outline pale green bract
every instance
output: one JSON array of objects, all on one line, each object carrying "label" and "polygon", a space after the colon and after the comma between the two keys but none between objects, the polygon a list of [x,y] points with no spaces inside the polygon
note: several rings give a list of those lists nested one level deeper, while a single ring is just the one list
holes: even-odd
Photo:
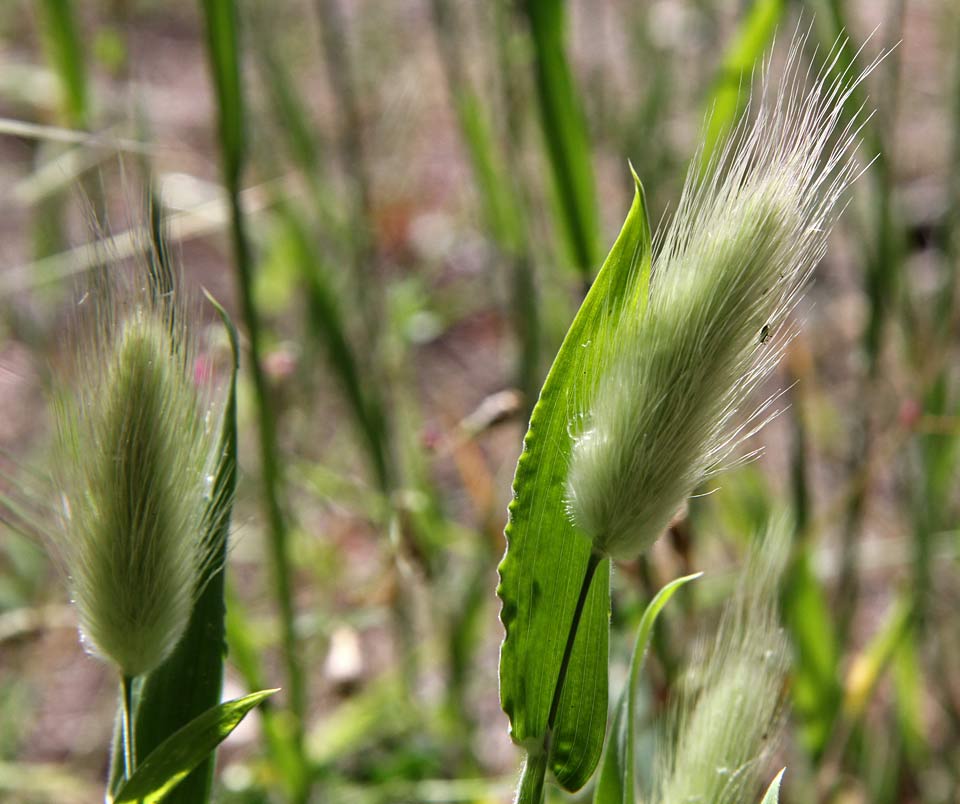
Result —
[{"label": "pale green bract", "polygon": [[171,309],[148,299],[132,302],[127,310],[118,313],[114,296],[93,307],[95,337],[83,339],[77,358],[76,390],[61,393],[56,406],[59,436],[56,475],[62,497],[62,532],[58,540],[70,579],[85,647],[116,665],[123,676],[134,677],[153,670],[172,652],[187,625],[200,581],[215,555],[215,546],[204,539],[206,501],[216,469],[216,430],[203,414],[200,396],[192,374],[194,352]]}]

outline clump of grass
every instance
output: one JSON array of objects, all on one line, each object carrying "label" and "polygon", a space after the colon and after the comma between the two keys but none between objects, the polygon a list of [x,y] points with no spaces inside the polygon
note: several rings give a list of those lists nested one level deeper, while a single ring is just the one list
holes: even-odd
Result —
[{"label": "clump of grass", "polygon": [[635,557],[651,545],[698,483],[727,463],[735,448],[764,422],[771,400],[749,417],[740,413],[748,397],[775,366],[787,342],[785,322],[812,270],[825,251],[827,239],[846,188],[858,174],[853,154],[859,141],[857,127],[842,125],[842,106],[854,86],[864,79],[845,75],[831,83],[823,77],[804,91],[799,57],[803,37],[794,42],[782,80],[772,85],[767,74],[754,109],[702,174],[695,159],[676,214],[663,237],[653,268],[650,289],[639,307],[612,321],[614,346],[591,364],[580,409],[574,411],[575,434],[567,486],[569,518],[592,540],[595,553],[625,559]]}]

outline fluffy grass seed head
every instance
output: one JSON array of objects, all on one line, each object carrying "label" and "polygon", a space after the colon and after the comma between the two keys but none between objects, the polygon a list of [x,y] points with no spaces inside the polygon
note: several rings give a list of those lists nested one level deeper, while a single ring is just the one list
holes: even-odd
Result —
[{"label": "fluffy grass seed head", "polygon": [[733,600],[726,606],[713,644],[702,644],[693,662],[679,705],[674,709],[666,747],[659,752],[658,792],[653,800],[662,804],[731,804],[752,799],[764,761],[775,742],[783,710],[784,682],[788,665],[788,643],[779,628],[776,603],[778,583],[788,550],[790,529],[786,520],[774,520],[748,562]]},{"label": "fluffy grass seed head", "polygon": [[844,76],[831,83],[821,76],[807,91],[799,54],[804,37],[794,40],[782,81],[773,86],[765,69],[762,88],[740,126],[704,172],[691,169],[677,211],[656,252],[648,301],[643,311],[629,311],[611,324],[616,328],[612,349],[595,362],[583,405],[572,418],[577,424],[567,482],[567,509],[572,522],[592,540],[596,551],[622,560],[635,557],[650,547],[701,480],[727,463],[734,449],[768,419],[771,398],[750,416],[741,411],[752,390],[773,370],[787,342],[785,320],[821,255],[845,190],[858,173],[853,154],[860,139],[857,124],[842,125],[842,108],[854,86],[864,79]]},{"label": "fluffy grass seed head", "polygon": [[172,652],[186,628],[201,581],[208,576],[218,551],[207,539],[206,505],[217,464],[214,433],[192,373],[194,354],[180,309],[138,293],[123,303],[112,291],[100,304],[92,303],[92,336],[80,336],[76,359],[76,388],[61,393],[57,401],[58,447],[56,474],[62,497],[62,529],[59,540],[80,622],[82,642],[89,650],[115,664],[123,675],[133,677],[153,670]]}]

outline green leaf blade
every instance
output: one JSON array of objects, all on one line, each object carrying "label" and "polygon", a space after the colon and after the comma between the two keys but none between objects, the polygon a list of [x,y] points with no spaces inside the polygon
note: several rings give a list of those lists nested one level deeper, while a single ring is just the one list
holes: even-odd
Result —
[{"label": "green leaf blade", "polygon": [[63,97],[62,104],[65,119],[72,126],[85,129],[89,123],[89,90],[80,32],[77,25],[70,0],[44,0],[40,5],[43,17],[45,39],[50,59],[60,83]]},{"label": "green leaf blade", "polygon": [[[528,430],[514,480],[514,498],[506,531],[508,550],[500,565],[501,620],[506,632],[501,651],[500,674],[501,705],[510,719],[513,740],[533,751],[542,750],[548,742],[549,716],[567,637],[591,552],[589,541],[575,531],[565,512],[564,498],[571,443],[569,420],[575,392],[591,360],[600,358],[609,344],[604,325],[615,315],[642,305],[650,262],[650,232],[642,189],[638,183],[635,198],[622,230],[592,288],[570,328],[543,387]],[[576,694],[561,695],[553,730],[554,750],[549,764],[559,781],[570,789],[588,779],[599,759],[605,730],[607,699],[607,649],[609,606],[609,567],[604,561],[594,578],[568,668],[566,683]],[[574,754],[585,759],[582,763],[570,764]]]},{"label": "green leaf blade", "polygon": [[272,689],[257,692],[219,705],[207,711],[161,743],[139,766],[117,793],[114,799],[115,804],[134,802],[149,804],[168,800],[167,795],[236,728],[249,711],[278,690]]},{"label": "green leaf blade", "polygon": [[200,4],[205,21],[207,49],[219,112],[219,126],[218,130],[226,180],[229,188],[238,186],[245,153],[244,112],[240,64],[239,25],[234,0],[201,0]]},{"label": "green leaf blade", "polygon": [[718,147],[744,110],[749,100],[749,92],[744,89],[749,87],[751,70],[761,61],[774,36],[787,5],[786,0],[755,0],[745,15],[731,44],[726,51],[721,68],[708,99],[708,109],[710,113],[701,154],[701,167],[706,168]]}]

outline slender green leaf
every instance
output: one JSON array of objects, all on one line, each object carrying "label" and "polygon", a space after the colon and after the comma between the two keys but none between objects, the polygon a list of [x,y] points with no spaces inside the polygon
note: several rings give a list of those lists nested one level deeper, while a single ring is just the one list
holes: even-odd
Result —
[{"label": "slender green leaf", "polygon": [[779,800],[779,793],[782,779],[786,769],[784,767],[776,776],[771,783],[760,803],[761,804],[778,804]]},{"label": "slender green leaf", "polygon": [[517,162],[510,140],[500,149],[491,121],[491,109],[485,109],[482,98],[471,83],[462,55],[462,32],[457,20],[457,7],[446,0],[433,0],[431,6],[445,73],[491,237],[509,259],[512,271],[511,296],[512,317],[520,345],[516,383],[524,395],[527,417],[531,411],[540,383],[540,304],[534,276],[534,268],[526,226],[524,199],[513,170]]},{"label": "slender green leaf", "polygon": [[301,773],[285,778],[294,801],[307,800],[310,782],[303,753],[303,722],[306,709],[306,685],[300,660],[296,626],[288,527],[283,502],[285,484],[284,467],[279,457],[277,425],[262,359],[264,353],[261,319],[253,298],[253,258],[240,197],[242,175],[245,162],[244,105],[239,38],[239,13],[235,0],[199,0],[204,18],[209,62],[215,91],[223,176],[229,203],[232,240],[242,319],[247,331],[259,440],[262,500],[267,522],[268,545],[272,582],[280,613],[283,658],[286,670],[291,741],[301,759]]},{"label": "slender green leaf", "polygon": [[892,606],[879,630],[860,654],[854,658],[847,675],[844,694],[843,713],[848,720],[855,721],[862,715],[881,675],[893,658],[898,647],[910,631],[913,619],[912,601],[909,595],[904,595]]},{"label": "slender green leaf", "polygon": [[743,112],[749,99],[749,88],[751,72],[761,61],[772,40],[787,5],[786,0],[755,0],[744,17],[732,42],[725,54],[707,104],[709,116],[701,158],[701,167],[706,167],[718,146]]},{"label": "slender green leaf", "polygon": [[526,0],[523,6],[529,22],[534,45],[536,82],[541,124],[556,191],[560,222],[574,263],[585,281],[589,280],[600,257],[599,238],[599,219],[589,139],[585,120],[574,79],[566,54],[565,39],[566,27],[565,0]]},{"label": "slender green leaf", "polygon": [[[113,800],[117,804],[128,802],[139,802],[146,804],[170,800],[167,795],[232,732],[250,710],[278,690],[274,689],[261,691],[221,704],[208,710],[161,743],[137,768],[130,778],[120,788]],[[194,804],[199,800],[193,799]]]},{"label": "slender green leaf", "polygon": [[831,733],[842,695],[842,689],[837,673],[839,654],[834,624],[822,589],[810,566],[809,548],[802,546],[786,571],[781,597],[782,615],[794,649],[792,696],[795,711],[799,721],[801,739],[808,752],[816,758],[824,750]]},{"label": "slender green leaf", "polygon": [[588,361],[601,359],[610,345],[608,321],[625,310],[636,310],[644,299],[650,267],[650,232],[640,181],[622,231],[569,330],[542,389],[530,423],[514,481],[514,497],[506,530],[508,548],[500,567],[501,618],[506,634],[501,650],[500,673],[501,703],[510,720],[513,740],[535,754],[550,744],[550,767],[561,786],[577,790],[592,774],[602,749],[607,713],[607,656],[609,604],[609,565],[604,560],[593,578],[553,724],[549,720],[564,651],[591,552],[590,543],[573,528],[565,512],[564,495],[571,445],[568,416]]},{"label": "slender green leaf", "polygon": [[62,106],[66,120],[72,126],[85,129],[89,123],[88,92],[87,77],[80,37],[74,16],[71,0],[43,0],[40,4],[48,53],[63,92]]},{"label": "slender green leaf", "polygon": [[635,800],[635,749],[636,693],[639,676],[657,617],[674,593],[688,582],[700,577],[702,572],[676,579],[662,588],[648,605],[639,624],[631,660],[629,673],[618,703],[609,741],[594,796],[594,804],[632,804]]},{"label": "slender green leaf", "polygon": [[389,495],[391,488],[391,461],[383,405],[376,392],[376,383],[364,382],[364,373],[348,331],[342,303],[332,285],[328,270],[324,265],[303,223],[287,205],[281,204],[279,208],[293,247],[293,255],[303,279],[308,315],[308,328],[311,334],[325,346],[331,368],[339,381],[365,446],[378,487],[383,492]]},{"label": "slender green leaf", "polygon": [[921,770],[929,759],[931,746],[929,740],[930,731],[926,724],[924,701],[929,699],[930,692],[925,689],[925,675],[922,669],[917,630],[905,634],[896,648],[893,660],[893,676],[896,695],[895,706],[899,730],[905,752],[914,768]]},{"label": "slender green leaf", "polygon": [[211,71],[219,110],[218,131],[225,176],[229,188],[238,185],[245,151],[243,101],[240,69],[239,36],[235,3],[231,0],[200,0],[205,15],[208,56],[211,63]]}]

